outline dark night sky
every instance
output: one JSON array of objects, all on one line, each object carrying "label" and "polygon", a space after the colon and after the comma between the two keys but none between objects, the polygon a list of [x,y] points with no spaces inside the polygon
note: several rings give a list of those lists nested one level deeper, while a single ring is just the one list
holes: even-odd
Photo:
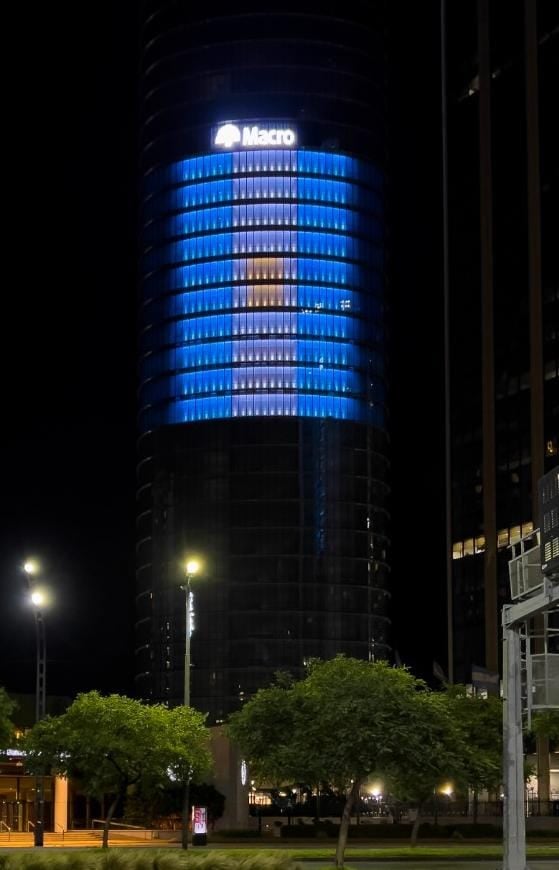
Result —
[{"label": "dark night sky", "polygon": [[[13,23],[22,49],[8,101],[11,137],[9,160],[5,160],[5,219],[8,223],[3,292],[3,395],[0,560],[0,684],[15,692],[34,692],[35,642],[32,616],[25,602],[25,584],[20,565],[28,553],[41,554],[57,599],[48,614],[48,691],[72,696],[78,690],[132,691],[134,560],[136,220],[136,174],[137,3],[100,0],[94,4],[74,4],[71,21],[65,8],[37,5],[28,19]],[[440,156],[438,54],[438,4],[389,3],[394,18],[405,14],[407,24],[392,41],[391,146],[393,272],[391,294],[396,333],[393,370],[394,566],[393,641],[403,660],[428,678],[433,656],[445,664],[443,455],[440,227]],[[418,581],[427,574],[430,578],[427,592]]]}]

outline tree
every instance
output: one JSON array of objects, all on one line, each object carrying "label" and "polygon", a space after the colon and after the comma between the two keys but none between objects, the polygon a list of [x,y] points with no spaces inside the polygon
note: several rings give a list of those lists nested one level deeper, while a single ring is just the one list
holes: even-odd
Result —
[{"label": "tree", "polygon": [[342,867],[351,812],[362,783],[370,774],[380,772],[394,778],[411,766],[432,775],[449,762],[452,754],[451,741],[447,733],[451,719],[447,707],[404,668],[394,668],[383,662],[371,663],[339,655],[331,661],[312,661],[305,679],[295,682],[282,675],[270,688],[260,690],[230,719],[229,730],[250,763],[253,774],[274,783],[304,780],[311,782],[328,781],[343,789],[346,796],[340,827],[336,856],[336,867]]},{"label": "tree", "polygon": [[420,692],[415,699],[419,710],[417,717],[417,724],[423,736],[422,744],[423,748],[415,746],[405,759],[405,763],[393,765],[389,780],[393,792],[397,793],[399,798],[405,800],[415,812],[411,832],[411,845],[415,846],[425,804],[432,800],[437,788],[444,779],[452,779],[460,781],[464,780],[464,746],[461,732],[454,717],[446,694],[438,692]]},{"label": "tree", "polygon": [[536,735],[540,735],[550,740],[554,743],[559,742],[559,710],[555,709],[549,709],[551,710],[541,711],[534,715],[532,722],[532,732]]},{"label": "tree", "polygon": [[161,790],[172,780],[182,782],[188,779],[198,780],[208,771],[211,761],[208,735],[203,715],[189,707],[178,707],[170,710],[162,705],[145,705],[138,701],[119,695],[104,697],[95,691],[79,695],[64,715],[54,718],[47,718],[36,724],[24,741],[31,771],[42,773],[49,767],[56,773],[79,779],[86,794],[99,798],[109,794],[113,798],[104,823],[103,846],[107,848],[110,823],[118,803],[133,789],[141,788],[144,793]]},{"label": "tree", "polygon": [[494,695],[483,696],[469,693],[464,685],[457,684],[446,688],[451,713],[460,732],[461,750],[461,769],[459,773],[462,785],[471,789],[474,794],[474,821],[477,821],[477,796],[480,790],[496,791],[502,781],[502,723],[503,711],[501,698]]},{"label": "tree", "polygon": [[16,707],[15,702],[11,700],[3,687],[0,687],[0,751],[8,748],[14,734],[14,726],[11,720],[12,714]]}]

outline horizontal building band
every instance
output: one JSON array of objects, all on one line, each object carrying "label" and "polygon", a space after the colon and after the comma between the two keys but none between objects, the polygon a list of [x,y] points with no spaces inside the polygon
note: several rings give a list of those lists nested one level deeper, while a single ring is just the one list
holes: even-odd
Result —
[{"label": "horizontal building band", "polygon": [[241,338],[234,340],[193,343],[186,346],[178,345],[147,354],[142,361],[142,371],[145,382],[162,374],[175,374],[182,370],[214,367],[225,363],[244,364],[276,362],[309,363],[314,364],[365,368],[379,377],[383,375],[385,367],[383,355],[375,350],[359,346],[352,342],[326,339],[308,340],[300,339]]},{"label": "horizontal building band", "polygon": [[196,290],[177,291],[146,300],[143,307],[143,322],[148,323],[164,318],[173,318],[181,314],[191,314],[253,308],[299,308],[331,313],[347,312],[358,313],[363,309],[371,313],[375,309],[380,311],[380,302],[361,298],[363,294],[350,288],[319,285],[306,285],[274,282],[246,285],[241,284],[207,288]]},{"label": "horizontal building band", "polygon": [[150,272],[162,266],[197,260],[213,259],[234,254],[250,254],[317,255],[356,261],[361,259],[374,264],[380,262],[377,247],[344,233],[337,234],[315,231],[268,230],[264,229],[223,232],[208,234],[172,242],[154,248],[145,253],[142,259],[142,268],[145,273]]},{"label": "horizontal building band", "polygon": [[383,184],[383,174],[371,164],[367,164],[355,158],[340,153],[297,149],[267,149],[234,151],[227,153],[222,152],[191,157],[154,170],[145,175],[143,182],[144,191],[149,194],[166,186],[180,184],[184,182],[232,175],[241,172],[257,173],[262,172],[292,173],[318,175],[358,181],[361,184],[382,188]]},{"label": "horizontal building band", "polygon": [[162,408],[144,410],[139,421],[143,430],[164,425],[205,420],[250,416],[282,416],[328,418],[354,420],[381,427],[385,426],[385,412],[382,406],[369,407],[363,400],[330,394],[323,395],[276,391],[252,392],[244,394],[233,394],[171,401]]},{"label": "horizontal building band", "polygon": [[285,227],[292,229],[318,228],[339,232],[359,233],[369,239],[382,239],[384,230],[380,217],[365,215],[350,207],[318,204],[273,202],[242,204],[201,207],[164,216],[160,215],[150,219],[144,228],[144,238],[150,242],[168,238],[235,228],[268,226]]},{"label": "horizontal building band", "polygon": [[263,200],[317,203],[321,202],[358,207],[363,210],[378,213],[381,208],[381,199],[379,194],[372,190],[360,187],[349,182],[327,179],[268,175],[268,176],[246,176],[229,179],[200,182],[195,182],[155,194],[144,203],[144,217],[149,218],[167,212],[219,203],[236,203],[243,200]]}]

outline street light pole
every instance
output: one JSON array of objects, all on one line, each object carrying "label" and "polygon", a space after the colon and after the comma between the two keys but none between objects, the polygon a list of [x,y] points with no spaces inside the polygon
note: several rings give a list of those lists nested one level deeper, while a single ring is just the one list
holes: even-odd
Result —
[{"label": "street light pole", "polygon": [[[46,630],[42,607],[45,602],[45,597],[41,591],[33,588],[31,577],[39,571],[34,561],[26,561],[24,569],[31,592],[31,602],[34,606],[36,635],[36,713],[35,718],[37,723],[46,716]],[[36,775],[35,805],[34,847],[44,847],[44,775]]]},{"label": "street light pole", "polygon": [[[184,680],[183,703],[185,707],[190,706],[190,679],[191,657],[191,634],[192,612],[192,599],[191,580],[199,571],[199,563],[191,558],[186,565],[186,583],[180,587],[185,593],[185,643],[184,666]],[[190,779],[188,775],[183,784],[182,827],[182,849],[188,849],[189,805]]]},{"label": "street light pole", "polygon": [[184,666],[184,681],[183,706],[190,706],[190,678],[191,656],[191,624],[192,616],[191,595],[192,597],[191,584],[192,574],[187,572],[186,577],[187,581],[185,585],[181,587],[185,592],[185,643]]}]

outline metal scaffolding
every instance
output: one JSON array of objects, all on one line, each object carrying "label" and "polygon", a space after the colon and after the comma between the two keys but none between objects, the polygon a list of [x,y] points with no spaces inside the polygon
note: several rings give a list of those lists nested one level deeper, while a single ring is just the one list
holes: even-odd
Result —
[{"label": "metal scaffolding", "polygon": [[559,708],[559,574],[551,573],[547,575],[542,574],[539,535],[537,531],[513,545],[509,569],[512,603],[503,608],[504,719],[503,725],[504,770],[504,870],[527,870],[526,861],[524,783],[523,719],[530,728],[533,712]]}]

